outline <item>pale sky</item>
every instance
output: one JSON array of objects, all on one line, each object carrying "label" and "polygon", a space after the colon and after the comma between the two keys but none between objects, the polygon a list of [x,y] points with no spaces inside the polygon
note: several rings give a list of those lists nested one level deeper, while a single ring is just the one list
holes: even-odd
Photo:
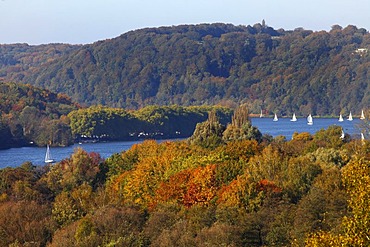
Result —
[{"label": "pale sky", "polygon": [[276,29],[282,28],[286,30],[292,30],[298,27],[313,31],[330,30],[332,25],[337,24],[342,26],[353,25],[370,30],[370,0],[264,0],[175,0],[171,1],[159,0],[37,0],[0,0],[0,44],[20,43],[37,44],[60,43],[81,44],[92,43],[96,41],[116,37],[128,31],[148,27],[155,27],[185,24],[216,23],[214,22],[230,23],[236,25],[253,25],[265,19],[267,25]]}]

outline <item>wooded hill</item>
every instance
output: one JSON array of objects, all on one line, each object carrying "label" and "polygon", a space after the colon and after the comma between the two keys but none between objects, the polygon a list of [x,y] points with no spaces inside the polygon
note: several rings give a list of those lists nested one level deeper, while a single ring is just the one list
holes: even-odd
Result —
[{"label": "wooded hill", "polygon": [[[144,29],[128,32],[116,38],[81,46],[58,45],[54,44],[42,46],[30,47],[26,45],[0,45],[0,80],[28,83],[67,94],[75,101],[89,105],[98,104],[129,109],[140,108],[148,104],[167,105],[173,104],[184,105],[217,104],[234,105],[247,102],[251,111],[257,113],[262,109],[267,113],[277,112],[281,115],[289,115],[294,112],[299,115],[335,115],[357,112],[368,107],[370,100],[368,68],[370,64],[370,35],[367,30],[350,25],[344,28],[335,24],[329,32],[323,31],[315,32],[298,28],[293,31],[277,30],[265,25],[239,26],[218,23],[214,24],[188,25]],[[21,56],[17,50],[22,50]]]}]

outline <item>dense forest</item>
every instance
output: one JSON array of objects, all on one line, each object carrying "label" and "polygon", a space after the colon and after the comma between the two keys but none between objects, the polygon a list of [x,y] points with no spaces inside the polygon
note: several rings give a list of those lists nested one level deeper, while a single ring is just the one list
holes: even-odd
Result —
[{"label": "dense forest", "polygon": [[341,127],[332,126],[313,135],[306,133],[296,133],[290,142],[281,137],[262,137],[257,129],[251,126],[246,109],[241,107],[234,112],[231,123],[223,127],[213,110],[206,121],[198,124],[191,138],[184,141],[159,143],[150,140],[134,145],[131,149],[115,154],[104,160],[96,153],[89,153],[79,148],[68,158],[52,166],[36,167],[28,162],[17,168],[0,169],[0,246],[7,246],[170,246],[365,246],[369,246],[368,230],[370,226],[369,201],[370,155],[370,142],[365,140],[340,139]]},{"label": "dense forest", "polygon": [[370,60],[370,35],[367,30],[350,25],[344,28],[335,24],[330,31],[320,31],[316,32],[299,28],[292,31],[276,30],[264,23],[251,26],[236,26],[229,24],[211,24],[189,25],[143,29],[129,32],[115,38],[81,46],[59,45],[28,46],[23,44],[0,46],[0,80],[27,83],[67,94],[76,102],[87,105],[103,105],[128,109],[138,109],[148,105],[207,105],[221,104],[225,106],[234,106],[244,103],[248,103],[251,111],[258,114],[262,108],[266,115],[276,111],[280,115],[290,115],[294,112],[299,115],[332,115],[347,114],[351,111],[358,114],[362,108],[367,108],[370,102],[369,75],[368,71]]},{"label": "dense forest", "polygon": [[63,94],[57,94],[50,91],[37,88],[30,85],[25,85],[13,83],[0,83],[0,149],[19,146],[32,145],[44,145],[48,144],[65,146],[73,143],[73,139],[67,116],[72,110],[76,110],[79,106],[71,101],[69,97]]},{"label": "dense forest", "polygon": [[141,109],[128,111],[121,108],[104,107],[100,105],[84,108],[72,102],[70,98],[63,94],[57,94],[28,85],[13,83],[0,83],[0,149],[14,147],[31,145],[44,146],[48,144],[54,146],[67,146],[74,142],[95,141],[109,141],[128,140],[149,139],[182,138],[191,136],[197,124],[206,120],[209,112],[213,111],[218,115],[220,122],[224,125],[231,121],[232,109],[218,106],[194,106],[184,107],[175,105],[169,106],[148,106]]}]

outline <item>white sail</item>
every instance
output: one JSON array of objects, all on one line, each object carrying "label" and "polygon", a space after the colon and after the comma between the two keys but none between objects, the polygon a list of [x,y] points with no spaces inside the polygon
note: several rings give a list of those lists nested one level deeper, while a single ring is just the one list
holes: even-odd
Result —
[{"label": "white sail", "polygon": [[278,118],[276,113],[275,113],[273,121],[278,121]]},{"label": "white sail", "polygon": [[295,113],[293,113],[292,119],[290,121],[294,122],[298,120],[297,119]]},{"label": "white sail", "polygon": [[347,120],[350,121],[354,120],[353,119],[351,112],[350,112],[349,116]]},{"label": "white sail", "polygon": [[340,139],[344,140],[343,139],[345,138],[345,134],[343,130],[343,128],[341,134]]},{"label": "white sail", "polygon": [[313,125],[313,119],[310,113],[309,116],[307,118],[307,124],[309,125]]},{"label": "white sail", "polygon": [[50,151],[49,145],[47,145],[47,149],[45,157],[45,163],[52,163],[56,161],[52,158]]},{"label": "white sail", "polygon": [[365,119],[364,111],[362,110],[361,116],[360,119],[363,120]]},{"label": "white sail", "polygon": [[263,113],[261,109],[260,116],[261,119],[263,117]]},{"label": "white sail", "polygon": [[344,121],[342,115],[340,113],[338,121],[341,122],[343,122]]}]

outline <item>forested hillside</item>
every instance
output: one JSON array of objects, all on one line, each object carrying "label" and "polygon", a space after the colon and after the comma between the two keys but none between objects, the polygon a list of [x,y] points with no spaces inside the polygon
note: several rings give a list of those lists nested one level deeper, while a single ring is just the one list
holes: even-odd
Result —
[{"label": "forested hillside", "polygon": [[370,63],[370,35],[367,30],[353,26],[341,27],[335,24],[329,32],[323,31],[315,32],[298,28],[293,31],[277,30],[262,24],[251,26],[236,26],[228,24],[203,24],[143,29],[126,33],[116,38],[81,46],[65,46],[57,57],[55,52],[46,57],[38,56],[43,61],[33,61],[31,52],[22,59],[9,52],[8,46],[2,46],[0,51],[1,79],[28,83],[67,94],[79,103],[108,105],[113,107],[140,108],[149,104],[168,105],[172,104],[187,105],[214,104],[234,105],[242,103],[249,103],[251,112],[258,112],[262,109],[267,113],[277,112],[281,115],[295,113],[299,115],[313,114],[320,115],[338,115],[339,113],[360,112],[361,108],[367,108],[370,101],[369,75],[368,70]]},{"label": "forested hillside", "polygon": [[69,97],[63,94],[59,94],[53,93],[48,90],[43,90],[32,86],[13,83],[0,83],[0,148],[7,148],[15,146],[21,146],[33,144],[38,145],[44,145],[48,144],[65,146],[73,143],[73,139],[67,116],[68,113],[78,108],[77,104],[73,103]]},{"label": "forested hillside", "polygon": [[13,44],[9,45],[0,45],[0,78],[4,79],[5,78],[9,81],[15,81],[22,80],[24,76],[34,73],[36,68],[43,66],[47,66],[47,64],[51,62],[80,48],[82,46],[63,44],[51,44],[35,46],[31,46],[26,44]]}]

